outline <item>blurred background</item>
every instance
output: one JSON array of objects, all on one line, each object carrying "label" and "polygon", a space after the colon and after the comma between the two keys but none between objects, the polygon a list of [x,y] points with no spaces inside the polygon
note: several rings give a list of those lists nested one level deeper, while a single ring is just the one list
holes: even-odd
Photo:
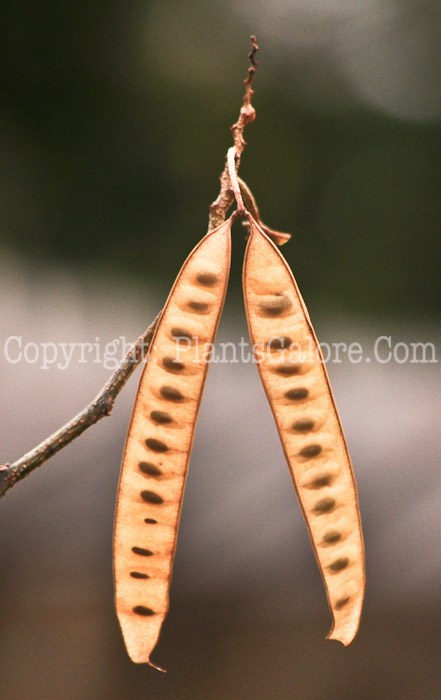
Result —
[{"label": "blurred background", "polygon": [[[76,354],[67,368],[9,359],[5,343],[14,335],[23,343],[97,343],[101,348],[116,339],[134,340],[157,314],[185,257],[206,231],[209,204],[218,194],[218,179],[241,103],[251,33],[257,34],[259,67],[254,82],[257,119],[247,130],[241,175],[253,190],[267,225],[294,234],[283,250],[301,289],[322,342],[359,342],[365,351],[362,364],[330,361],[328,367],[356,472],[366,544],[367,596],[359,635],[349,648],[324,640],[331,624],[324,591],[270,413],[254,366],[224,362],[211,366],[190,466],[171,593],[171,609],[153,660],[170,671],[166,676],[128,661],[113,608],[111,548],[114,506],[120,461],[139,371],[119,396],[111,415],[10,491],[0,504],[0,650],[1,696],[5,700],[191,699],[236,700],[434,700],[441,697],[440,649],[441,511],[440,273],[441,241],[441,7],[436,1],[386,0],[161,1],[44,3],[4,0],[1,7],[0,190],[0,398],[2,405],[0,461],[14,461],[74,415],[94,397],[111,372],[98,358],[82,362]],[[247,335],[240,278],[245,239],[236,225],[230,288],[218,340],[237,343]],[[373,361],[372,349],[379,336],[391,336],[391,344],[432,343],[427,362],[404,360],[400,352],[388,362]]]}]

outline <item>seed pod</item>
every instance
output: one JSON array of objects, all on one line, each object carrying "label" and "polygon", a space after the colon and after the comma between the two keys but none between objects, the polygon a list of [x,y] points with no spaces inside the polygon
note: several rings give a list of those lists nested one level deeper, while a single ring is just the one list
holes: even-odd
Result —
[{"label": "seed pod", "polygon": [[346,646],[352,641],[358,628],[365,587],[364,551],[356,487],[350,459],[320,348],[305,305],[289,266],[277,248],[250,216],[250,235],[245,256],[243,277],[244,295],[251,342],[255,350],[260,374],[276,423],[324,582],[334,622],[328,638],[340,640]]},{"label": "seed pod", "polygon": [[124,452],[117,501],[114,540],[114,569],[117,613],[128,652],[134,662],[150,662],[150,655],[156,643],[169,606],[168,594],[185,482],[200,402],[207,372],[209,352],[215,337],[225,297],[230,265],[230,220],[205,236],[186,260],[173,286],[154,334],[148,360],[140,381]]}]

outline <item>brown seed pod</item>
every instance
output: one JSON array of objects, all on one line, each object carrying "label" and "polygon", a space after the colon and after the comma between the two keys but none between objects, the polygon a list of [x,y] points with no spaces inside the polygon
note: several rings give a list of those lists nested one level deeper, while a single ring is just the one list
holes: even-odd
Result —
[{"label": "brown seed pod", "polygon": [[205,236],[188,257],[174,283],[153,337],[148,361],[141,377],[124,451],[117,501],[114,538],[114,570],[117,613],[128,652],[134,662],[150,662],[150,655],[156,643],[169,606],[168,595],[187,470],[199,408],[208,366],[207,358],[215,337],[225,298],[230,265],[230,220]]},{"label": "brown seed pod", "polygon": [[336,639],[347,645],[353,640],[358,628],[365,588],[364,551],[356,487],[350,459],[321,351],[305,305],[289,266],[277,248],[250,215],[250,235],[245,256],[243,276],[244,296],[251,341],[255,350],[260,374],[276,423],[324,582],[334,622],[328,638]]}]

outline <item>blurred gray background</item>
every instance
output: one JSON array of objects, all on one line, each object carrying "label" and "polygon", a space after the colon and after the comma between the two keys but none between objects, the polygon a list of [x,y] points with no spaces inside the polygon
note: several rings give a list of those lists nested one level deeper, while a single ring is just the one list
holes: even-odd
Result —
[{"label": "blurred gray background", "polygon": [[[359,342],[365,351],[361,364],[329,362],[328,367],[356,472],[366,544],[367,596],[359,634],[350,648],[324,640],[331,624],[324,591],[263,390],[253,364],[220,363],[211,365],[198,425],[184,503],[171,594],[171,609],[153,660],[170,671],[166,676],[128,661],[113,608],[111,548],[114,506],[120,461],[139,371],[119,395],[113,413],[5,495],[0,504],[0,671],[2,700],[200,699],[227,700],[437,700],[441,695],[440,649],[441,509],[440,253],[441,117],[440,6],[434,2],[359,0],[181,3],[174,0],[43,5],[6,0],[1,6],[1,74],[0,343],[1,400],[0,461],[13,461],[68,420],[93,398],[112,371],[100,362],[72,360],[67,369],[8,361],[5,344],[12,335],[22,337],[22,343],[108,343],[121,336],[133,341],[158,312],[186,255],[206,231],[208,204],[217,196],[219,176],[241,102],[251,32],[261,46],[255,84],[256,122],[248,128],[241,173],[254,191],[266,224],[294,234],[282,251],[293,268],[321,342]],[[238,343],[247,333],[239,282],[244,246],[241,227],[234,227],[231,284],[217,341]],[[392,344],[433,343],[437,362],[375,362],[373,347],[379,336],[391,336]]]}]

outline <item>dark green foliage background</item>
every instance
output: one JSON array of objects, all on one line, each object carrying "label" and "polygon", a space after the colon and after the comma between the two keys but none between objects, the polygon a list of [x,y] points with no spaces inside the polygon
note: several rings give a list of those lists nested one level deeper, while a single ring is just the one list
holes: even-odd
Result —
[{"label": "dark green foliage background", "polygon": [[[0,137],[2,141],[0,245],[14,248],[32,260],[54,258],[74,266],[100,268],[161,283],[165,293],[186,255],[206,230],[208,204],[216,197],[224,155],[230,143],[229,127],[237,117],[247,65],[248,37],[253,26],[232,13],[230,4],[185,4],[167,2],[158,13],[157,2],[34,3],[6,0],[2,5]],[[336,67],[322,61],[309,78],[306,56],[295,52],[286,57],[277,40],[260,38],[259,70],[255,79],[257,120],[246,132],[248,144],[241,172],[255,193],[267,225],[294,233],[292,242],[283,249],[307,298],[358,311],[380,313],[440,312],[441,137],[438,121],[396,119],[350,97]],[[235,255],[231,286],[239,290],[241,255]],[[305,99],[304,82],[317,83],[313,98]],[[175,33],[157,60],[168,31]],[[334,89],[333,103],[321,99]],[[236,229],[237,248],[242,247],[240,229]]]}]

